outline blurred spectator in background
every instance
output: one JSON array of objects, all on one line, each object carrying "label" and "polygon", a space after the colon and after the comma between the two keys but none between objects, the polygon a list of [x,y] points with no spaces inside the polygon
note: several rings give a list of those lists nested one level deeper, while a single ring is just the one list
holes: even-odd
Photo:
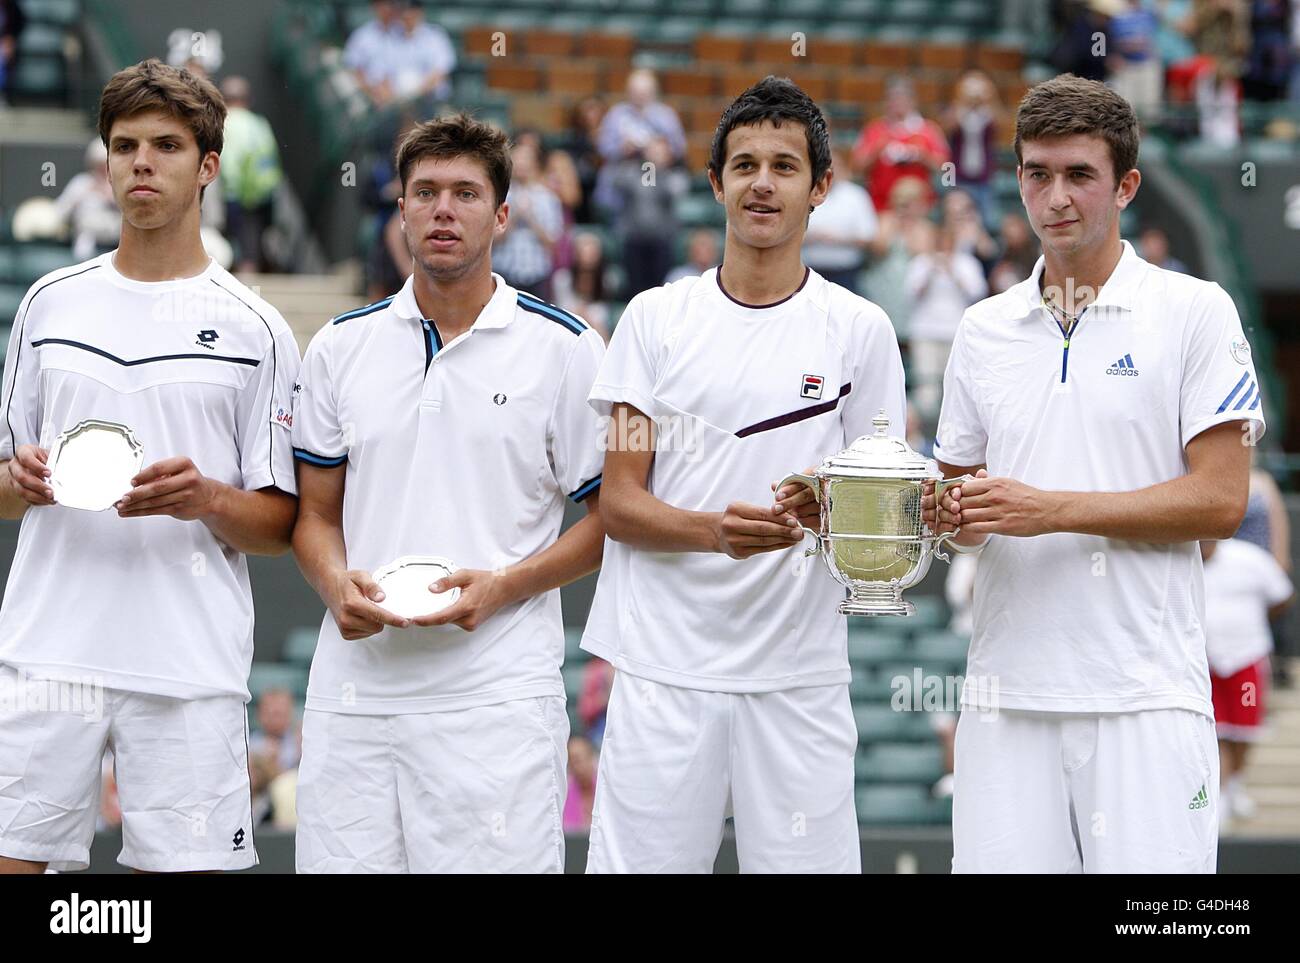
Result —
[{"label": "blurred spectator in background", "polygon": [[121,229],[121,214],[114,198],[107,171],[107,149],[97,136],[87,146],[85,153],[85,169],[71,178],[55,203],[58,214],[70,233],[74,261],[84,261],[117,247]]},{"label": "blurred spectator in background", "polygon": [[877,233],[870,246],[872,261],[863,279],[863,295],[881,307],[893,323],[900,342],[905,343],[908,337],[911,299],[906,293],[905,284],[908,266],[916,247],[918,232],[923,231],[929,204],[927,183],[916,177],[906,177],[896,182],[890,192],[888,205],[879,212]]},{"label": "blurred spectator in background", "polygon": [[1222,147],[1234,147],[1240,140],[1238,109],[1241,94],[1240,85],[1250,47],[1248,11],[1244,5],[1247,0],[1194,0],[1191,25],[1191,36],[1196,46],[1200,61],[1195,77],[1195,97],[1199,116],[1201,137],[1209,142]]},{"label": "blurred spectator in background", "polygon": [[686,262],[673,268],[666,278],[665,283],[671,283],[684,277],[699,276],[707,270],[720,264],[720,247],[717,234],[714,230],[706,228],[697,228],[690,233],[686,249]]},{"label": "blurred spectator in background", "polygon": [[1243,81],[1243,96],[1250,100],[1271,101],[1286,97],[1293,63],[1292,38],[1292,8],[1297,0],[1250,0],[1250,54]]},{"label": "blurred spectator in background", "polygon": [[276,139],[268,120],[250,110],[251,89],[247,79],[231,75],[222,82],[221,89],[228,111],[225,126],[220,176],[226,207],[226,233],[236,246],[237,270],[247,272],[271,270],[264,249],[264,236],[273,219],[273,200],[283,178]]},{"label": "blurred spectator in background", "polygon": [[1273,556],[1258,546],[1238,539],[1200,542],[1204,565],[1206,650],[1210,668],[1212,696],[1220,749],[1220,826],[1229,818],[1246,820],[1254,816],[1255,804],[1244,792],[1243,773],[1250,745],[1262,734],[1272,641],[1268,622],[1289,605],[1293,592],[1291,581]]},{"label": "blurred spectator in background", "polygon": [[493,268],[514,288],[531,293],[545,301],[550,300],[554,248],[564,229],[563,209],[559,199],[545,184],[537,149],[531,142],[515,143],[511,153],[513,168],[512,182],[505,201],[509,204],[509,214],[505,234],[494,243],[492,252]]},{"label": "blurred spectator in background", "polygon": [[924,221],[917,231],[918,249],[908,266],[905,278],[905,290],[912,303],[909,332],[911,366],[909,381],[912,399],[922,417],[930,425],[937,419],[942,392],[942,383],[953,339],[966,308],[985,297],[988,289],[980,262],[971,253],[958,249],[953,230],[947,227],[936,228]]},{"label": "blurred spectator in background", "polygon": [[302,755],[292,694],[285,689],[271,688],[262,692],[256,703],[257,728],[250,733],[248,739],[249,772],[253,796],[253,822],[260,822],[270,815],[272,803],[267,791],[274,779],[282,773],[296,768]]},{"label": "blurred spectator in background", "polygon": [[996,167],[997,153],[996,137],[998,116],[1000,109],[996,87],[988,75],[981,71],[973,70],[964,74],[957,85],[953,104],[945,116],[945,129],[951,149],[955,170],[955,185],[971,195],[986,226],[993,226],[995,215],[992,179]]},{"label": "blurred spectator in background", "polygon": [[562,146],[571,157],[576,167],[582,191],[582,200],[575,212],[576,222],[586,224],[593,223],[596,219],[592,203],[592,196],[596,187],[597,177],[602,161],[598,146],[600,129],[605,113],[604,103],[598,97],[587,97],[577,103],[572,112],[569,129]]},{"label": "blurred spectator in background", "polygon": [[368,212],[363,216],[370,222],[364,230],[366,241],[365,279],[367,300],[372,303],[397,292],[413,270],[413,262],[401,226],[401,219],[395,203],[400,193],[400,182],[395,168],[394,157],[396,146],[415,122],[413,116],[407,114],[400,123],[397,137],[389,151],[373,151],[363,183],[362,202]]},{"label": "blurred spectator in background", "polygon": [[563,228],[560,239],[557,243],[553,262],[557,270],[569,267],[572,262],[573,229],[577,221],[577,212],[582,202],[582,190],[577,171],[572,158],[565,150],[553,149],[545,154],[543,181],[560,201],[563,217]]},{"label": "blurred spectator in background", "polygon": [[848,153],[838,146],[832,149],[833,184],[824,202],[812,212],[804,240],[803,261],[825,278],[855,293],[859,293],[859,275],[864,267],[869,243],[875,236],[878,228],[875,208],[867,191],[855,181]]},{"label": "blurred spectator in background", "polygon": [[374,104],[383,107],[395,100],[421,98],[427,95],[441,99],[450,93],[449,77],[456,64],[456,54],[444,29],[424,21],[424,12],[417,0],[373,0],[371,5],[374,17],[353,31],[344,49],[343,62],[355,75],[359,83]]},{"label": "blurred spectator in background", "polygon": [[572,255],[570,265],[556,270],[553,276],[553,300],[556,305],[582,317],[608,342],[610,334],[609,308],[607,303],[609,287],[608,273],[603,244],[600,237],[590,231],[577,231],[572,238]]},{"label": "blurred spectator in background", "polygon": [[595,784],[597,772],[597,758],[596,749],[591,740],[581,735],[572,735],[568,742],[568,789],[562,819],[562,827],[564,832],[575,832],[589,829],[594,802]]},{"label": "blurred spectator in background", "polygon": [[1001,219],[1001,244],[998,258],[989,274],[990,295],[1001,293],[1030,276],[1041,253],[1041,246],[1036,236],[1032,232],[1026,219],[1019,213],[1008,213]]},{"label": "blurred spectator in background", "polygon": [[1163,269],[1179,273],[1189,273],[1185,264],[1170,254],[1168,237],[1162,229],[1154,226],[1149,226],[1142,231],[1139,237],[1139,253],[1144,260]]},{"label": "blurred spectator in background", "polygon": [[1097,34],[1105,35],[1109,18],[1107,10],[1114,9],[1116,0],[1067,0],[1056,5],[1054,12],[1057,42],[1048,59],[1059,73],[1071,73],[1084,78],[1101,81],[1105,79],[1105,60],[1106,46],[1098,44]]},{"label": "blurred spectator in background", "polygon": [[613,189],[610,179],[618,161],[641,163],[646,160],[645,153],[650,143],[661,138],[667,142],[672,164],[680,163],[685,157],[686,137],[679,116],[672,107],[658,100],[658,81],[650,69],[641,68],[633,71],[627,80],[627,99],[614,105],[603,117],[598,135],[598,146],[604,165],[597,179],[596,203],[613,213],[617,212],[621,198]]},{"label": "blurred spectator in background", "polygon": [[607,710],[615,672],[614,667],[607,661],[598,657],[592,657],[584,666],[582,685],[577,707],[578,717],[585,730],[588,737],[597,748],[602,744],[605,730]]},{"label": "blurred spectator in background", "polygon": [[1159,116],[1163,95],[1164,71],[1159,54],[1157,38],[1159,25],[1156,13],[1141,0],[1119,0],[1109,23],[1108,33],[1110,42],[1107,61],[1110,72],[1109,83],[1134,109],[1139,119],[1145,122],[1154,122]]},{"label": "blurred spectator in background", "polygon": [[999,244],[987,231],[974,199],[965,189],[955,188],[944,193],[941,203],[941,225],[952,233],[954,249],[973,256],[979,263],[986,276],[998,259]]},{"label": "blurred spectator in background", "polygon": [[0,107],[7,104],[18,56],[18,40],[25,24],[25,17],[16,0],[0,0]]},{"label": "blurred spectator in background", "polygon": [[888,205],[892,187],[903,178],[914,177],[924,185],[927,211],[935,198],[931,178],[950,157],[947,141],[939,125],[922,117],[916,108],[915,95],[910,80],[896,76],[887,87],[885,115],[865,125],[853,149],[854,166],[864,177],[873,202],[878,211]]},{"label": "blurred spectator in background", "polygon": [[671,266],[679,227],[675,204],[690,191],[690,177],[675,162],[671,146],[666,138],[656,136],[646,144],[641,155],[644,160],[626,159],[609,163],[611,189],[618,198],[612,226],[621,243],[625,283],[622,300],[629,301],[638,293],[662,284]]}]

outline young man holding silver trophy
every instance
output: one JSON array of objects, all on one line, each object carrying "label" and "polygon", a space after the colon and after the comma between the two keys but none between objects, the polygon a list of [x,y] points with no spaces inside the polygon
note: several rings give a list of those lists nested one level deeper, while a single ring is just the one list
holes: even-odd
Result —
[{"label": "young man holding silver trophy", "polygon": [[[947,476],[978,472],[978,479],[944,490],[937,523],[947,531],[959,525],[958,546],[982,551],[974,594],[974,630],[956,742],[953,869],[957,872],[1214,872],[1216,862],[1218,766],[1203,627],[1204,594],[1198,540],[1231,537],[1246,510],[1251,446],[1264,428],[1259,385],[1235,305],[1221,287],[1147,264],[1120,235],[1120,216],[1138,191],[1138,126],[1129,103],[1100,83],[1065,75],[1031,88],[1019,107],[1015,141],[1021,197],[1044,252],[1029,279],[966,310],[946,372],[935,454]],[[997,686],[970,686],[969,679],[997,679]]]},{"label": "young man holding silver trophy", "polygon": [[836,609],[844,591],[803,556],[798,515],[813,516],[811,492],[796,484],[772,494],[772,480],[822,460],[866,432],[882,408],[901,433],[905,408],[902,365],[893,329],[883,310],[807,269],[800,256],[810,210],[825,200],[832,179],[828,126],[819,108],[791,81],[768,77],[741,95],[721,116],[708,166],[715,196],[728,215],[723,266],[641,294],[628,304],[591,393],[591,403],[611,420],[601,512],[610,536],[582,646],[616,665],[597,782],[588,872],[709,872],[729,814],[734,814],[741,871],[856,872],[860,867],[853,766],[857,737],[849,698],[846,623]]},{"label": "young man holding silver trophy", "polygon": [[[302,503],[293,548],[305,575],[328,607],[311,669],[298,789],[297,865],[300,872],[560,872],[564,866],[562,825],[568,728],[560,666],[565,648],[558,588],[598,567],[604,538],[597,507],[603,457],[599,420],[585,401],[605,349],[600,336],[577,317],[511,287],[491,269],[491,247],[507,226],[511,164],[505,135],[464,115],[415,125],[397,149],[402,224],[415,272],[393,297],[340,316],[317,332],[306,354],[292,425]],[[588,514],[561,536],[565,498],[585,504]]]},{"label": "young man holding silver trophy", "polygon": [[[117,250],[45,276],[33,286],[18,311],[5,364],[0,457],[6,459],[0,514],[23,521],[0,620],[0,873],[86,868],[97,816],[105,750],[112,749],[123,822],[122,863],[145,872],[236,870],[255,865],[246,739],[247,682],[253,650],[253,607],[245,555],[286,552],[296,507],[288,418],[300,354],[281,315],[207,256],[200,235],[200,197],[218,173],[226,107],[208,81],[152,59],[115,74],[100,96],[99,133],[108,150],[108,172],[123,221]],[[60,695],[57,704],[36,698],[41,690]]]}]

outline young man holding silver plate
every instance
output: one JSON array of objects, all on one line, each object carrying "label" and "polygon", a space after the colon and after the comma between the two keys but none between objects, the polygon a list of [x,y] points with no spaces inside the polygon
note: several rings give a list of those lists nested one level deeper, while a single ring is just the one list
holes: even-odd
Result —
[{"label": "young man holding silver plate", "polygon": [[1044,252],[1029,279],[966,310],[946,372],[935,454],[947,476],[978,471],[979,477],[943,492],[940,527],[961,526],[957,544],[982,552],[974,592],[974,628],[956,742],[953,830],[955,872],[1214,872],[1217,841],[1218,760],[1205,644],[1203,573],[1197,540],[1231,537],[1246,510],[1251,446],[1264,428],[1259,385],[1235,305],[1219,286],[1147,264],[1120,235],[1120,215],[1138,192],[1138,125],[1129,103],[1102,84],[1066,75],[1033,87],[1019,106],[1015,143],[1022,200]]},{"label": "young man holding silver plate", "polygon": [[[328,607],[311,671],[298,790],[297,866],[300,872],[560,872],[563,867],[562,817],[568,726],[560,667],[565,649],[558,588],[596,569],[604,539],[597,507],[603,457],[598,420],[585,401],[605,349],[599,334],[577,317],[509,286],[491,270],[491,246],[506,230],[511,167],[506,137],[486,124],[461,116],[416,125],[397,149],[402,224],[415,271],[396,295],[334,319],[316,334],[306,354],[293,427],[302,503],[293,546],[304,573]],[[560,535],[566,498],[586,505],[587,515]]]},{"label": "young man holding silver plate", "polygon": [[616,665],[592,822],[588,872],[708,872],[713,866],[727,815],[734,814],[740,868],[748,872],[857,872],[860,868],[853,767],[857,736],[849,699],[846,621],[837,611],[845,591],[803,555],[798,518],[816,515],[810,491],[797,483],[772,491],[791,469],[815,464],[870,430],[882,408],[894,425],[904,425],[903,369],[893,328],[880,308],[815,274],[800,259],[809,212],[824,201],[832,180],[828,128],[820,109],[792,82],[770,76],[743,93],[722,115],[708,168],[716,198],[727,214],[724,266],[638,295],[622,316],[591,394],[592,406],[611,418],[602,512],[610,536],[582,646]]},{"label": "young man holding silver plate", "polygon": [[247,682],[253,647],[253,609],[245,555],[286,552],[297,505],[288,414],[300,354],[281,315],[208,257],[200,239],[199,199],[218,173],[225,107],[215,87],[185,71],[148,60],[114,75],[100,97],[99,132],[108,149],[108,172],[123,221],[117,250],[46,276],[32,286],[17,315],[5,364],[0,457],[6,459],[0,491],[0,515],[23,521],[0,618],[0,872],[85,868],[99,810],[102,758],[112,749],[123,818],[122,863],[139,871],[165,872],[241,869],[255,864],[246,741]]}]

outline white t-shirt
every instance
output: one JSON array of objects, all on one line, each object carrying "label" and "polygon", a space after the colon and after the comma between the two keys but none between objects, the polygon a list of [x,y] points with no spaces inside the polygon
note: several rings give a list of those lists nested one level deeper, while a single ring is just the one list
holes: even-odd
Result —
[{"label": "white t-shirt", "polygon": [[1216,676],[1227,677],[1265,658],[1272,651],[1272,635],[1269,627],[1268,609],[1288,599],[1293,591],[1290,579],[1272,555],[1258,546],[1240,539],[1228,539],[1217,543],[1214,552],[1204,566],[1206,601],[1206,646],[1210,669]]},{"label": "white t-shirt", "polygon": [[[462,568],[496,570],[530,557],[552,545],[560,533],[566,497],[579,502],[599,486],[602,467],[601,424],[585,402],[605,348],[600,336],[577,317],[515,290],[494,274],[495,292],[470,329],[445,346],[416,303],[411,277],[394,297],[343,315],[317,332],[306,352],[293,425],[295,455],[302,462],[345,470],[343,533],[349,568],[371,572],[405,555],[444,555]],[[390,628],[361,641],[345,641],[328,611],[323,620],[307,693],[308,709],[380,715],[467,708],[533,696],[565,694],[560,673],[564,644],[558,589],[502,608],[471,633],[457,626]]]},{"label": "white t-shirt", "polygon": [[[860,185],[848,180],[836,180],[823,203],[814,209],[809,218],[808,232],[824,232],[850,237],[863,243],[871,241],[877,235],[878,223],[875,208],[867,191]],[[849,270],[861,266],[865,259],[865,248],[849,244],[806,241],[803,250],[803,257],[806,263],[818,270],[827,271]]]},{"label": "white t-shirt", "polygon": [[[880,308],[809,271],[799,292],[774,305],[751,308],[733,300],[720,287],[716,268],[636,296],[625,311],[590,396],[596,411],[608,416],[614,402],[624,402],[657,420],[657,448],[647,487],[656,498],[683,510],[721,512],[734,500],[769,506],[774,502],[770,483],[816,464],[873,430],[871,421],[883,407],[897,436],[903,434],[905,403],[901,361],[892,326]],[[803,558],[804,544],[738,561],[720,553],[672,553],[641,550],[607,538],[602,569],[582,645],[622,670],[653,681],[711,691],[754,692],[848,682],[846,618],[835,612],[845,590],[830,578],[820,558]]]},{"label": "white t-shirt", "polygon": [[952,340],[966,308],[986,295],[988,290],[981,265],[974,255],[961,251],[951,253],[945,268],[937,267],[938,256],[927,254],[916,255],[909,263],[905,280],[906,294],[914,301],[910,319],[909,337],[913,341],[927,340],[948,343]]},{"label": "white t-shirt", "polygon": [[[114,269],[111,253],[49,274],[32,286],[18,313],[5,363],[0,458],[9,459],[23,443],[49,448],[58,434],[90,418],[129,426],[144,449],[143,467],[173,456],[188,456],[205,476],[247,491],[271,487],[296,495],[289,431],[292,390],[301,363],[293,335],[279,313],[214,262],[196,278],[146,283],[125,278]],[[110,688],[182,698],[234,693],[248,699],[247,681],[253,648],[253,608],[245,557],[217,540],[206,524],[163,516],[123,519],[113,509],[95,512],[57,506],[28,507],[0,613],[0,661],[46,677],[80,681],[91,675]]]},{"label": "white t-shirt", "polygon": [[[1185,445],[1215,424],[1246,419],[1265,427],[1255,372],[1234,303],[1219,286],[1145,263],[1126,241],[1120,262],[1078,324],[1066,350],[1061,330],[1040,299],[1041,257],[1029,279],[970,308],[960,324],[946,373],[934,457],[954,467],[986,464],[990,476],[1006,476],[1045,490],[1128,492],[1186,475]],[[981,556],[974,596],[974,631],[963,698],[966,704],[1014,709],[1094,713],[1180,707],[1212,716],[1203,627],[1204,592],[1198,543],[1152,544],[1066,532],[1028,538],[993,536]]]}]

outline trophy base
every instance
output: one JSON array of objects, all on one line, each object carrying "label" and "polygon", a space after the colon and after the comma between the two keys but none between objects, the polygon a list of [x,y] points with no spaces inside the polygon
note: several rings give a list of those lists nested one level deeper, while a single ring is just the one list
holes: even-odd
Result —
[{"label": "trophy base", "polygon": [[871,617],[880,616],[913,616],[916,610],[914,604],[902,598],[901,591],[891,584],[868,587],[858,585],[852,586],[850,596],[840,603],[837,610],[840,614]]}]

